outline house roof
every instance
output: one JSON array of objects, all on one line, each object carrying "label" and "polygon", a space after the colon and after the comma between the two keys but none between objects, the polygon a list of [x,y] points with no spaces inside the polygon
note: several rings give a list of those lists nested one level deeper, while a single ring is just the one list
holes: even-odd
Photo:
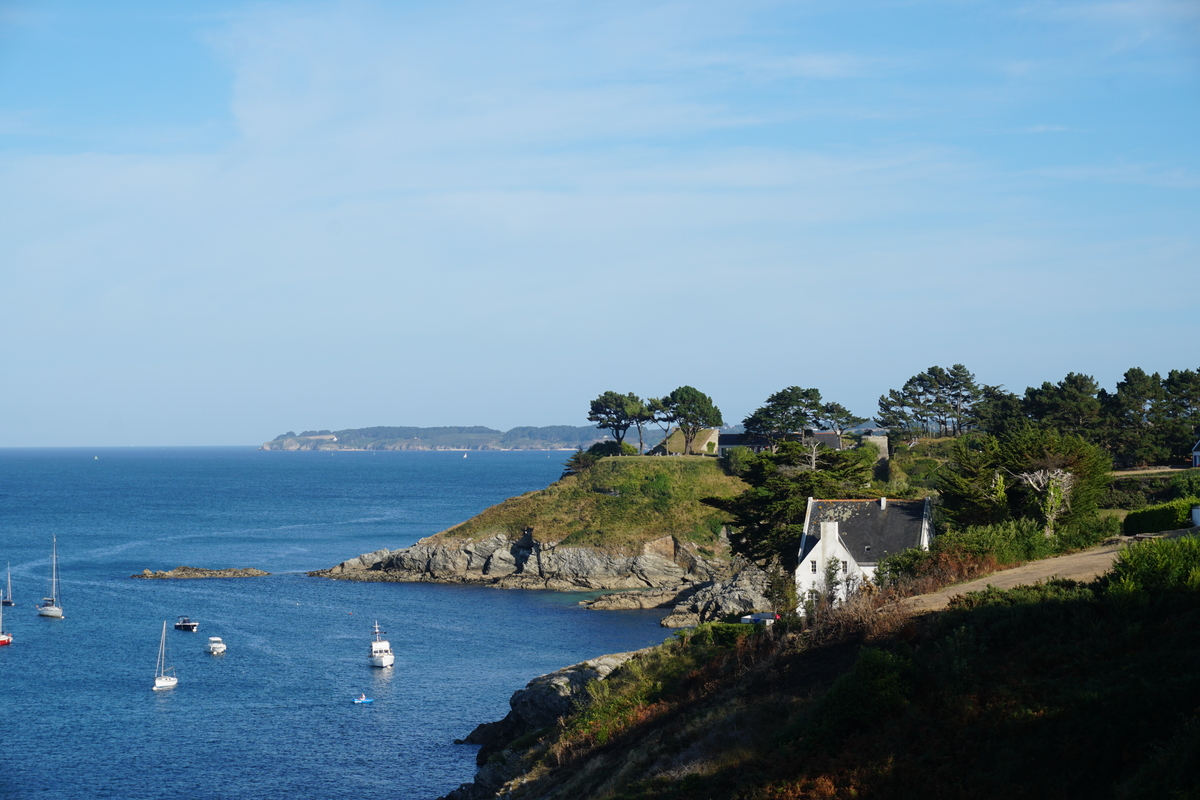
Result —
[{"label": "house roof", "polygon": [[838,535],[854,559],[860,564],[876,562],[886,555],[921,546],[928,515],[928,500],[900,500],[888,499],[885,506],[880,500],[812,500],[806,522],[805,537],[819,540],[822,522],[838,522]]},{"label": "house roof", "polygon": [[1192,453],[1199,452],[1200,452],[1200,441],[1197,441],[1197,442],[1192,449]]}]

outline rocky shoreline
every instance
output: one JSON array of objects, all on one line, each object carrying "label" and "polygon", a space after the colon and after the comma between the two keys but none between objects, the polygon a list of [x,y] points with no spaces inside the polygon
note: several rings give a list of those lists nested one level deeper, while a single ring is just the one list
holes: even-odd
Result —
[{"label": "rocky shoreline", "polygon": [[149,569],[144,569],[142,573],[131,575],[132,578],[149,579],[184,579],[207,578],[234,578],[257,577],[270,575],[270,573],[253,568],[246,568],[210,569],[190,567],[182,565],[172,570],[153,572]]},{"label": "rocky shoreline", "polygon": [[586,685],[593,680],[602,680],[624,663],[651,649],[607,655],[579,663],[533,679],[522,689],[515,692],[510,699],[510,712],[500,721],[481,724],[464,739],[456,740],[455,744],[482,744],[475,761],[480,767],[472,783],[466,783],[438,800],[482,800],[495,797],[502,787],[521,772],[521,753],[509,746],[526,735],[557,724],[559,719],[574,711],[586,697]]},{"label": "rocky shoreline", "polygon": [[616,592],[581,604],[594,610],[671,609],[661,623],[665,627],[685,627],[730,616],[771,609],[766,594],[767,575],[749,562],[705,558],[696,547],[667,535],[646,543],[636,555],[611,554],[594,547],[568,546],[536,540],[528,528],[519,539],[511,540],[502,533],[476,542],[439,536],[426,538],[407,548],[366,553],[328,569],[309,572],[309,576],[339,580],[473,584],[495,588],[576,591],[612,590]]},{"label": "rocky shoreline", "polygon": [[483,540],[462,540],[441,536],[425,538],[410,547],[392,551],[382,550],[362,555],[325,570],[312,571],[307,575],[343,580],[417,582],[469,583],[502,588],[552,589],[562,591],[656,589],[682,589],[693,584],[714,579],[723,571],[724,562],[703,556],[696,546],[667,535],[644,544],[636,554],[611,553],[591,546],[567,546],[537,540],[530,528],[514,540],[501,532]]}]

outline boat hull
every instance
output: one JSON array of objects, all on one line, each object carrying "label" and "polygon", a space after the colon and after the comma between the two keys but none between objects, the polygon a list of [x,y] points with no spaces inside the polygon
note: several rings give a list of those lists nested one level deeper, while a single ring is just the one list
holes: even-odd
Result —
[{"label": "boat hull", "polygon": [[53,618],[63,618],[63,611],[61,607],[55,606],[44,606],[38,606],[37,611],[38,615]]},{"label": "boat hull", "polygon": [[12,641],[12,635],[5,633],[0,634],[0,646],[10,645]]},{"label": "boat hull", "polygon": [[394,663],[394,655],[389,653],[384,655],[373,655],[369,658],[369,662],[372,667],[391,667]]},{"label": "boat hull", "polygon": [[153,690],[158,691],[171,689],[175,688],[178,682],[178,678],[171,676],[161,676],[155,678],[154,683]]}]

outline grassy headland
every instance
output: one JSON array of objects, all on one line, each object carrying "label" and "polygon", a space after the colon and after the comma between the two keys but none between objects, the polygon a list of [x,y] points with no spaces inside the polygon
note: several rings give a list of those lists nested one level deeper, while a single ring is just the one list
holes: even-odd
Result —
[{"label": "grassy headland", "polygon": [[722,527],[730,521],[726,514],[699,502],[703,497],[733,497],[746,489],[745,482],[722,471],[716,459],[698,456],[660,458],[632,457],[606,457],[584,472],[563,478],[545,489],[511,498],[438,535],[445,538],[479,540],[501,533],[512,539],[520,538],[524,529],[532,528],[538,541],[593,546],[611,553],[637,552],[644,543],[670,534],[680,541],[695,543],[704,555],[712,555]]}]

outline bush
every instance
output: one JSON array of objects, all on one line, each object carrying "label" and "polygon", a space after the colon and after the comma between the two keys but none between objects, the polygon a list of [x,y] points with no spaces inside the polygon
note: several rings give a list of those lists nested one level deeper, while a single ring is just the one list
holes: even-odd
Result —
[{"label": "bush", "polygon": [[1164,539],[1152,540],[1132,545],[1121,552],[1107,579],[1111,590],[1121,594],[1176,591],[1200,591],[1200,539],[1191,536],[1177,539]]},{"label": "bush", "polygon": [[1192,496],[1130,512],[1126,517],[1124,523],[1124,531],[1128,536],[1143,533],[1154,533],[1192,527],[1191,510],[1194,505],[1200,505],[1200,498]]},{"label": "bush", "polygon": [[1166,493],[1168,499],[1179,499],[1200,497],[1200,469],[1191,469],[1172,477],[1168,484]]},{"label": "bush", "polygon": [[744,446],[736,446],[731,448],[721,457],[720,464],[727,474],[742,477],[746,475],[756,458],[756,454],[749,448]]},{"label": "bush", "polygon": [[1025,519],[1010,520],[992,525],[969,526],[961,531],[951,531],[938,538],[939,550],[957,547],[980,556],[992,556],[999,565],[1009,565],[1049,557],[1055,553],[1055,542],[1046,536],[1041,526],[1035,520]]}]

